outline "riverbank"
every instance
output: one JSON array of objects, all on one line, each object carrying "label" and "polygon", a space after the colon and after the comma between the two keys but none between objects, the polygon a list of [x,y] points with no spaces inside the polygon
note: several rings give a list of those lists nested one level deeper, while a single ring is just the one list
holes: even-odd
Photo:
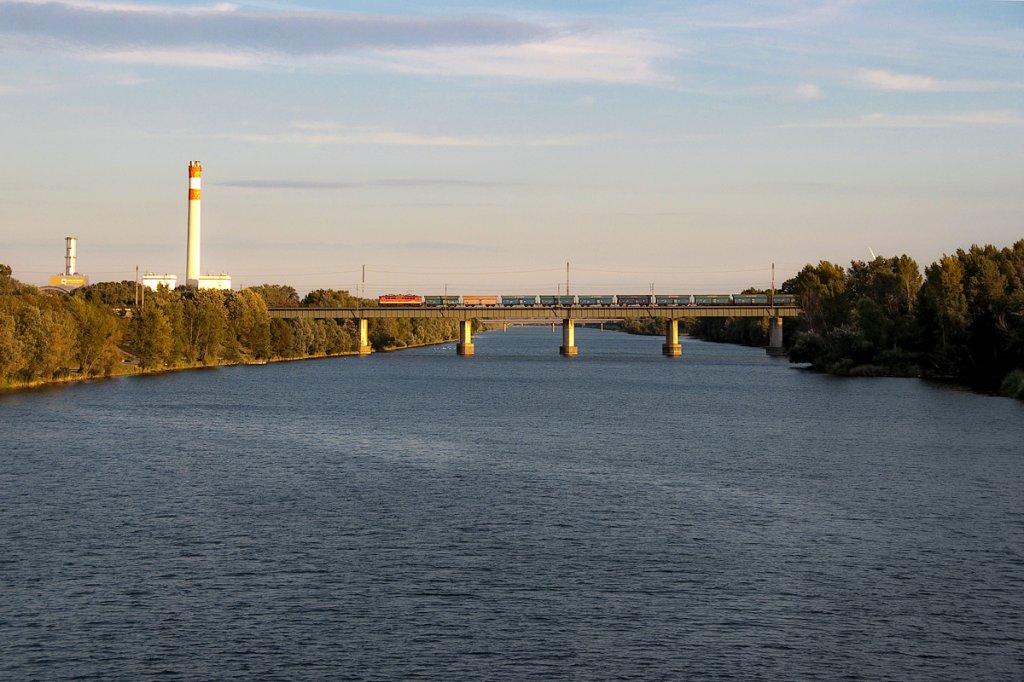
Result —
[{"label": "riverbank", "polygon": [[[268,358],[264,360],[249,359],[236,361],[224,361],[205,364],[192,364],[169,367],[143,369],[133,363],[124,363],[108,374],[85,375],[75,371],[65,375],[48,379],[37,379],[29,381],[12,381],[0,386],[0,393],[43,388],[65,384],[133,376],[147,376],[184,371],[245,365],[254,365],[360,356],[356,350],[337,353],[308,355],[285,358]],[[458,342],[457,338],[453,337],[445,340],[397,346],[389,346],[372,351],[387,353],[415,348],[448,344]]]}]

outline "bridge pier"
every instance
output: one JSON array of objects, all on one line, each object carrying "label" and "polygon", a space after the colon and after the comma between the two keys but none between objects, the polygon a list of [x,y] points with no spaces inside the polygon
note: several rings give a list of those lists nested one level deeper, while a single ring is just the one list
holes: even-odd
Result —
[{"label": "bridge pier", "polygon": [[678,357],[682,355],[682,347],[679,342],[678,329],[678,319],[665,319],[665,332],[666,340],[662,347],[664,355],[668,357]]},{"label": "bridge pier", "polygon": [[779,316],[769,318],[769,344],[765,351],[770,355],[785,355],[785,350],[783,344],[783,318]]},{"label": "bridge pier", "polygon": [[563,319],[562,330],[562,344],[559,350],[560,354],[569,357],[575,357],[578,353],[578,347],[575,346],[574,339],[574,320],[570,318]]},{"label": "bridge pier", "polygon": [[372,353],[372,347],[369,342],[368,337],[368,319],[362,318],[357,320],[359,331],[359,338],[358,355],[368,355]]},{"label": "bridge pier", "polygon": [[475,352],[474,344],[472,342],[472,320],[459,321],[459,342],[457,346],[457,354],[460,356],[472,356]]}]

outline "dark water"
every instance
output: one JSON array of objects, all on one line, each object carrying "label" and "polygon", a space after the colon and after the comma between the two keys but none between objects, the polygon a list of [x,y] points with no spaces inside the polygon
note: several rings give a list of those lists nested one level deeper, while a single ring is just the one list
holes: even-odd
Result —
[{"label": "dark water", "polygon": [[661,339],[578,330],[579,358],[558,357],[559,334],[534,328],[479,336],[475,358],[457,358],[451,345],[357,358],[222,369],[108,381],[0,396],[0,679],[686,679],[1024,679],[1024,405],[909,380],[838,380],[797,370],[756,350],[686,341],[682,360],[659,357]]}]

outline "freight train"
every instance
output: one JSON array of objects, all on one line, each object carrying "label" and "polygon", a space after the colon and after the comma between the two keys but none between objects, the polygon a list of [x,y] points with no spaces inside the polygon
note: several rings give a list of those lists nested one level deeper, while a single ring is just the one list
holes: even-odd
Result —
[{"label": "freight train", "polygon": [[788,294],[729,294],[691,295],[687,294],[655,295],[644,294],[592,295],[469,295],[457,296],[441,295],[387,294],[379,297],[378,302],[381,306],[468,307],[569,307],[574,306],[593,307],[726,306],[793,306],[797,305],[796,296]]}]

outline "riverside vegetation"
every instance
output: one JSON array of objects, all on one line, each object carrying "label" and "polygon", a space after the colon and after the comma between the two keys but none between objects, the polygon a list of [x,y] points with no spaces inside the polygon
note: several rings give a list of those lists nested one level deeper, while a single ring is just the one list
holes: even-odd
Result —
[{"label": "riverside vegetation", "polygon": [[[317,289],[301,299],[291,286],[267,284],[236,291],[193,290],[187,289],[145,291],[144,306],[135,307],[135,282],[104,282],[76,289],[69,295],[46,292],[11,278],[11,268],[0,264],[0,387],[12,387],[101,376],[205,366],[348,354],[357,351],[358,332],[354,321],[270,319],[268,307],[374,307],[377,301],[352,297],[345,291]],[[458,332],[454,321],[430,319],[368,320],[369,340],[376,351],[454,340]]]},{"label": "riverside vegetation", "polygon": [[[848,269],[826,261],[806,266],[779,289],[798,296],[804,314],[787,321],[785,337],[789,359],[832,374],[854,376],[918,376],[956,380],[982,390],[1024,399],[1024,243],[1022,239],[1011,247],[975,246],[943,257],[922,271],[907,255],[852,262]],[[0,385],[21,385],[126,371],[141,371],[343,354],[356,351],[356,325],[351,321],[270,319],[266,307],[372,307],[377,301],[352,297],[346,291],[315,290],[301,300],[291,286],[267,284],[235,292],[178,290],[147,292],[143,308],[134,307],[135,286],[133,282],[101,283],[75,290],[70,296],[53,295],[13,280],[10,267],[0,265]],[[456,339],[456,324],[444,319],[369,320],[370,342],[377,351]],[[706,318],[684,321],[684,331],[699,338],[750,345],[767,344],[767,320],[750,318]],[[626,320],[620,327],[632,333],[662,334],[661,322],[649,320]],[[764,293],[752,288],[743,293]]]},{"label": "riverside vegetation", "polygon": [[[976,246],[945,256],[922,271],[910,256],[878,257],[870,261],[852,261],[848,269],[826,261],[807,266],[781,286],[780,292],[798,295],[803,315],[786,321],[784,338],[790,361],[808,363],[816,370],[845,376],[916,376],[956,380],[979,390],[1024,399],[1024,239],[1007,248]],[[707,318],[685,321],[684,330],[697,338],[759,346],[767,345],[767,319],[741,318]],[[663,334],[657,321],[627,321],[622,327],[635,333]],[[766,293],[751,288],[743,293]]]}]

